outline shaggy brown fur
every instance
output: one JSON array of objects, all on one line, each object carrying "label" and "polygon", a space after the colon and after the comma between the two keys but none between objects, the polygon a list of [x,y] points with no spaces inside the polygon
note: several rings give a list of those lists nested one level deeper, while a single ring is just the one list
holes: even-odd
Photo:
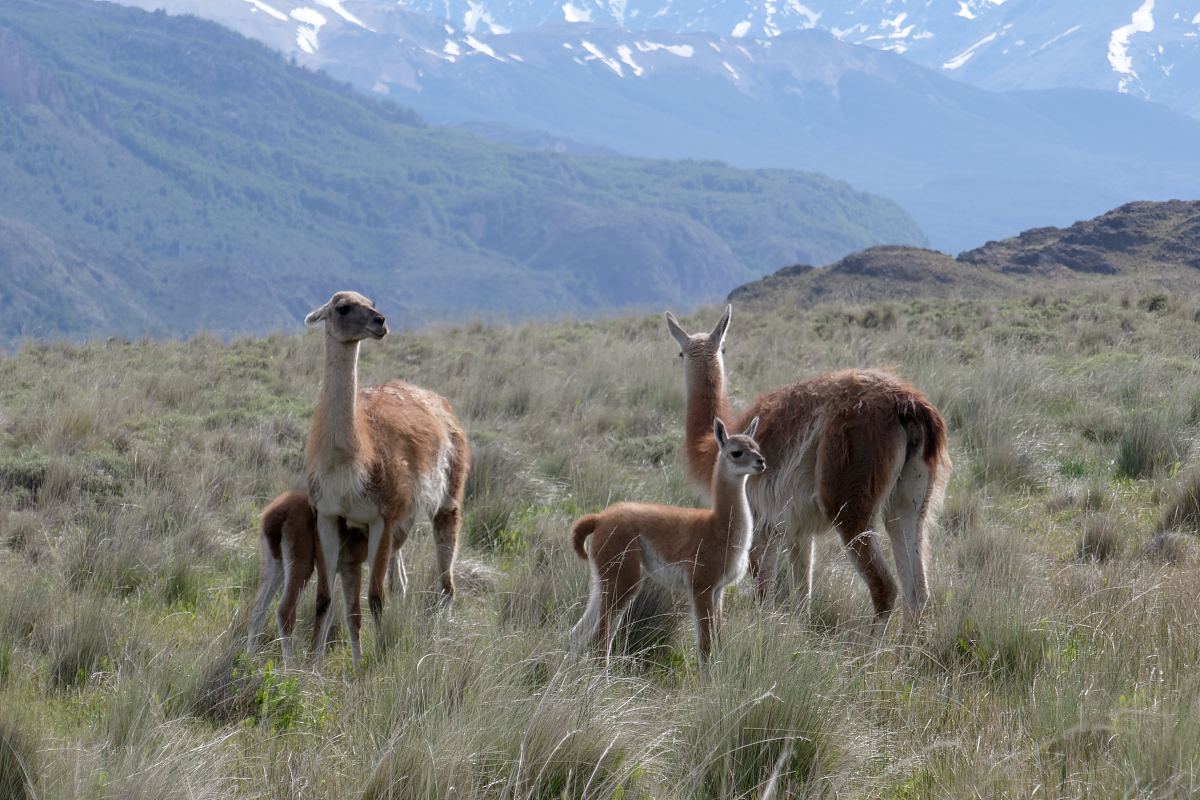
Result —
[{"label": "shaggy brown fur", "polygon": [[945,423],[939,411],[913,386],[883,371],[846,369],[793,383],[757,397],[741,414],[734,414],[726,401],[723,349],[731,312],[729,308],[711,333],[687,335],[668,311],[668,328],[681,349],[685,369],[686,421],[685,453],[689,475],[698,486],[709,483],[716,446],[707,421],[716,415],[735,427],[754,416],[762,420],[758,438],[765,456],[774,466],[770,474],[750,480],[748,493],[757,523],[751,565],[763,597],[772,593],[776,552],[786,539],[805,605],[811,596],[812,536],[824,529],[837,529],[871,593],[878,626],[890,615],[897,594],[895,584],[881,557],[872,532],[887,527],[904,592],[906,610],[915,621],[927,601],[925,526],[939,503],[950,468]]},{"label": "shaggy brown fur", "polygon": [[[305,319],[310,326],[324,324],[326,335],[325,376],[306,451],[309,494],[316,511],[321,548],[328,560],[335,560],[337,550],[336,519],[343,518],[352,526],[366,526],[371,570],[367,597],[377,623],[383,606],[383,580],[393,541],[383,533],[393,531],[395,546],[402,545],[419,513],[432,517],[437,555],[439,588],[446,600],[454,596],[453,569],[461,520],[461,506],[469,464],[469,449],[465,435],[446,399],[418,387],[395,381],[358,392],[357,365],[359,341],[368,338],[380,339],[387,334],[386,322],[367,298],[352,292],[339,292]],[[361,620],[359,564],[342,563],[335,574],[342,577],[348,628],[356,665],[360,660],[359,631]],[[329,621],[325,608],[320,609],[321,625],[318,650],[323,648]],[[336,578],[332,573],[321,587],[321,595],[328,597]]]},{"label": "shaggy brown fur", "polygon": [[[572,530],[572,544],[579,557],[590,560],[594,577],[588,607],[571,634],[577,641],[589,636],[594,652],[607,658],[617,623],[646,576],[669,587],[686,589],[691,600],[701,662],[708,661],[714,629],[720,622],[723,589],[745,574],[752,531],[752,520],[745,490],[747,476],[761,473],[767,468],[753,437],[759,421],[752,421],[744,434],[727,436],[724,424],[718,419],[712,422],[720,453],[714,460],[711,509],[694,509],[644,503],[620,503],[577,520]],[[584,544],[591,537],[590,557]]]}]

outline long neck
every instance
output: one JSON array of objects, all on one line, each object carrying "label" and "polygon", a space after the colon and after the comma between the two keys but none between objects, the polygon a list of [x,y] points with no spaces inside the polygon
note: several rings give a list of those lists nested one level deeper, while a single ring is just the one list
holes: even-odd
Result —
[{"label": "long neck", "polygon": [[748,529],[751,524],[751,515],[746,492],[747,476],[733,474],[717,465],[714,470],[711,487],[713,502],[713,509],[716,533],[733,539],[750,534]]},{"label": "long neck", "polygon": [[357,341],[345,343],[326,335],[325,370],[313,427],[313,438],[310,442],[310,458],[319,452],[327,459],[335,461],[352,460],[358,457],[365,444],[356,423],[357,369],[359,346]]},{"label": "long neck", "polygon": [[712,481],[718,450],[713,430],[713,420],[718,417],[728,425],[732,423],[732,414],[725,392],[723,364],[718,354],[711,363],[691,365],[685,377],[685,406],[686,422],[685,426],[686,458],[689,475],[696,484],[708,489]]}]

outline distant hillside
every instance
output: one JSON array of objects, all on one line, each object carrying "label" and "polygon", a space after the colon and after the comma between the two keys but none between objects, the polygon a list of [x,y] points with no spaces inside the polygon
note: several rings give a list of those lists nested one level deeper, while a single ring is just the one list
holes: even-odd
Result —
[{"label": "distant hillside", "polygon": [[1132,202],[1095,218],[1063,228],[1036,228],[1004,241],[993,241],[955,257],[936,251],[909,247],[875,247],[850,255],[826,267],[792,266],[733,290],[728,299],[745,304],[808,303],[821,299],[862,300],[920,297],[969,297],[1042,284],[1106,276],[1135,280],[1142,289],[1152,286],[1190,288],[1200,287],[1200,201]]},{"label": "distant hillside", "polygon": [[0,342],[20,336],[257,331],[295,324],[313,302],[345,284],[372,294],[399,324],[454,314],[548,314],[644,304],[691,304],[719,296],[771,263],[831,259],[875,242],[924,242],[918,226],[895,205],[820,176],[784,171],[741,171],[710,162],[679,163],[522,151],[456,130],[428,127],[411,111],[367,97],[324,76],[286,64],[277,53],[212,23],[83,0],[6,0],[0,7],[0,303]]}]

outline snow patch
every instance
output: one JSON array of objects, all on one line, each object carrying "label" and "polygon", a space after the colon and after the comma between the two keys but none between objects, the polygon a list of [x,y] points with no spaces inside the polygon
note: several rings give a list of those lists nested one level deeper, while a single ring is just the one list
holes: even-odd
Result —
[{"label": "snow patch", "polygon": [[[949,70],[958,69],[970,60],[978,49],[996,39],[998,34],[992,33],[977,42],[958,55],[943,63],[941,68]],[[993,3],[999,4],[996,0],[992,0]]]},{"label": "snow patch", "polygon": [[644,68],[639,65],[633,58],[632,53],[632,49],[626,45],[618,45],[617,52],[620,60],[629,67],[635,76],[641,76],[644,72]]},{"label": "snow patch", "polygon": [[303,7],[291,10],[290,17],[300,23],[297,28],[297,44],[301,50],[310,55],[315,54],[318,47],[318,33],[320,28],[326,24],[326,18],[314,9]]},{"label": "snow patch", "polygon": [[815,28],[821,16],[821,12],[815,12],[801,3],[794,0],[786,0],[787,9],[798,15],[805,17],[806,21],[805,28]]},{"label": "snow patch", "polygon": [[955,15],[969,20],[977,19],[975,15],[970,9],[968,3],[961,0],[959,0],[959,9]]},{"label": "snow patch", "polygon": [[743,38],[748,34],[752,26],[751,22],[747,20],[743,20],[735,25],[730,35],[734,38]]},{"label": "snow patch", "polygon": [[1139,8],[1133,12],[1130,23],[1113,30],[1109,43],[1108,60],[1112,69],[1123,77],[1118,81],[1118,92],[1128,92],[1131,85],[1138,80],[1128,48],[1132,35],[1154,31],[1153,9],[1155,0],[1146,0]]},{"label": "snow patch", "polygon": [[654,42],[646,42],[635,42],[635,47],[642,52],[651,52],[659,50],[664,50],[672,54],[682,58],[691,58],[694,54],[694,48],[690,45],[670,45]]},{"label": "snow patch", "polygon": [[377,80],[371,88],[371,91],[378,94],[385,95],[389,94],[389,89],[387,85],[381,81]]},{"label": "snow patch", "polygon": [[[907,19],[908,15],[907,12],[900,12],[894,19],[888,20],[886,19],[881,22],[880,27],[892,29],[888,36],[889,39],[906,39],[916,26],[915,24],[911,24],[905,27],[901,27]],[[903,53],[903,47],[898,50]]]},{"label": "snow patch", "polygon": [[569,23],[588,23],[592,22],[591,9],[578,7],[568,0],[562,7],[565,21]]},{"label": "snow patch", "polygon": [[457,56],[461,55],[461,49],[458,43],[451,40],[447,40],[444,45],[443,52],[451,56]]},{"label": "snow patch", "polygon": [[504,59],[498,57],[493,49],[485,43],[479,40],[472,35],[468,34],[465,39],[465,43],[478,52],[497,60],[503,61]]},{"label": "snow patch", "polygon": [[1192,19],[1191,21],[1193,24],[1200,25],[1200,13],[1197,13]]},{"label": "snow patch", "polygon": [[366,30],[374,32],[374,30],[348,11],[340,0],[314,0],[317,4],[326,8],[332,11],[346,21],[358,26]]},{"label": "snow patch", "polygon": [[288,19],[287,15],[268,5],[260,0],[246,0],[254,7],[253,11],[260,11],[280,21],[285,21]]},{"label": "snow patch", "polygon": [[1038,48],[1036,52],[1041,52],[1055,43],[1081,29],[1082,25],[1076,25],[1053,37]]},{"label": "snow patch", "polygon": [[483,4],[468,0],[468,9],[464,14],[464,31],[469,34],[474,33],[482,21],[492,34],[502,34],[509,33],[510,29],[495,22],[490,12]]},{"label": "snow patch", "polygon": [[713,42],[708,42],[708,46],[715,52],[719,54],[721,51],[720,46]]},{"label": "snow patch", "polygon": [[609,0],[608,6],[611,13],[620,27],[624,27],[626,6],[627,6],[627,0]]},{"label": "snow patch", "polygon": [[724,68],[728,71],[735,80],[739,80],[741,78],[735,68],[726,61],[722,62]]},{"label": "snow patch", "polygon": [[591,54],[592,58],[600,61],[610,68],[619,76],[623,77],[623,72],[620,64],[617,60],[607,56],[597,46],[590,42],[581,40],[580,45]]}]

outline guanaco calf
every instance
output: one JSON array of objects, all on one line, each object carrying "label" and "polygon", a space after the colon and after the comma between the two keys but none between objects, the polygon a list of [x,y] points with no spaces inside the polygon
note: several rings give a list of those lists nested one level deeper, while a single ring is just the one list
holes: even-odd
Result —
[{"label": "guanaco calf", "polygon": [[[300,595],[315,571],[323,573],[324,565],[319,543],[315,510],[311,506],[307,492],[293,489],[276,497],[263,512],[260,525],[260,582],[250,617],[246,651],[251,654],[255,651],[271,603],[282,588],[283,593],[276,614],[279,628],[284,665],[288,665],[292,657],[291,636],[296,620],[296,608]],[[348,560],[359,573],[367,558],[366,532],[352,530],[339,518],[338,525],[343,560]],[[407,588],[407,575],[398,540],[388,567],[389,592],[403,597]],[[318,581],[317,607],[330,605],[330,596],[323,593],[322,581]],[[318,626],[314,625],[313,648],[317,645]]]},{"label": "guanaco calf", "polygon": [[[712,509],[685,508],[645,503],[618,503],[597,514],[589,514],[576,521],[572,531],[573,545],[580,558],[590,561],[592,573],[591,592],[586,612],[570,633],[577,642],[588,636],[596,653],[607,659],[617,624],[646,576],[669,588],[686,588],[690,594],[701,663],[706,663],[710,655],[715,626],[720,624],[723,589],[746,573],[754,524],[746,494],[747,477],[764,472],[767,467],[754,438],[759,422],[756,417],[741,434],[728,434],[723,422],[717,417],[712,424],[719,449],[711,483]],[[592,537],[589,556],[584,540]]]},{"label": "guanaco calf", "polygon": [[[271,603],[282,587],[283,593],[276,612],[284,665],[288,665],[292,659],[291,636],[296,620],[296,607],[302,591],[315,570],[324,572],[324,565],[319,545],[316,515],[306,492],[294,490],[280,495],[267,506],[261,518],[260,549],[260,583],[251,613],[246,649],[249,654],[255,651]],[[341,559],[360,571],[367,558],[367,538],[362,532],[349,530],[343,520],[338,520],[338,531],[342,552]],[[319,628],[314,624],[313,641],[315,647]],[[328,605],[327,593],[317,603]]]}]

